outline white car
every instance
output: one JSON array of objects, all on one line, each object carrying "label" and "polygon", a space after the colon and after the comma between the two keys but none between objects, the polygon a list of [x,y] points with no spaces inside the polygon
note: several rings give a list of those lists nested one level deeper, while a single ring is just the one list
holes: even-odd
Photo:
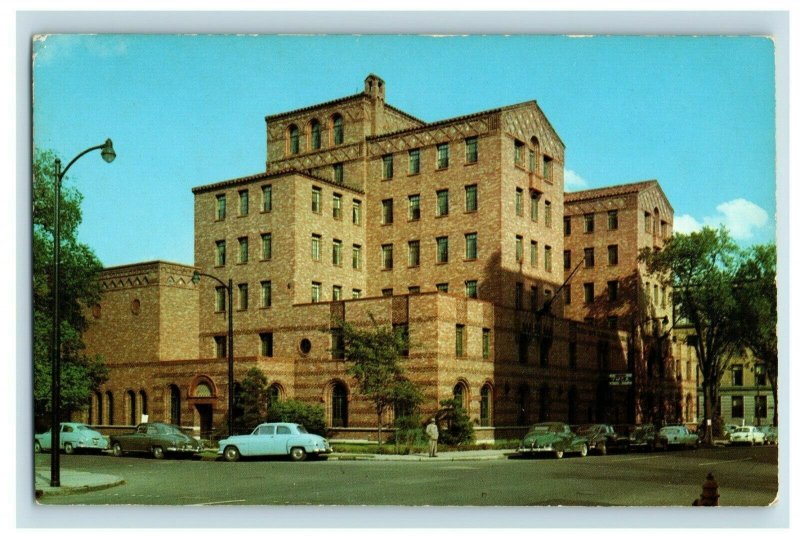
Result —
[{"label": "white car", "polygon": [[743,426],[737,428],[730,436],[730,444],[745,444],[754,445],[756,444],[765,445],[765,433],[752,426]]}]

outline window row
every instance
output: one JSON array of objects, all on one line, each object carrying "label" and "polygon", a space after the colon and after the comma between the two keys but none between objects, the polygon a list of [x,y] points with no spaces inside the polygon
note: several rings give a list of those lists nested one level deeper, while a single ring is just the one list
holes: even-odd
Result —
[{"label": "window row", "polygon": [[[343,266],[343,244],[341,240],[333,238],[331,244],[331,263],[336,266]],[[311,259],[315,261],[320,261],[322,256],[322,236],[318,234],[312,234],[311,241]],[[362,259],[362,247],[358,244],[351,244],[351,258],[352,268],[360,270],[363,264]]]},{"label": "window row", "polygon": [[[464,260],[474,260],[478,258],[478,236],[477,232],[464,234]],[[421,261],[421,251],[419,239],[407,242],[406,250],[408,267],[416,267],[420,265]],[[450,257],[449,250],[449,236],[436,237],[436,264],[443,264],[449,262]],[[391,270],[394,266],[394,243],[390,243],[381,245],[381,269],[386,270]]]},{"label": "window row", "polygon": [[[449,189],[436,190],[436,194],[435,217],[443,217],[449,215],[450,211],[450,193]],[[478,186],[475,184],[464,186],[464,198],[463,203],[465,212],[474,212],[478,210]],[[417,193],[407,196],[407,217],[408,221],[418,221],[421,217],[421,195]],[[394,213],[395,199],[389,198],[381,201],[381,224],[387,225],[394,223]]]},{"label": "window row", "polygon": [[[260,212],[271,212],[273,207],[272,200],[272,184],[267,184],[260,187],[261,193]],[[243,217],[249,215],[250,211],[250,191],[247,189],[238,190],[238,216]],[[215,219],[218,221],[227,219],[227,194],[216,194],[215,215]]]},{"label": "window row", "polygon": [[[529,255],[528,257],[531,267],[539,267],[539,243],[535,240],[530,240],[529,249]],[[524,248],[525,242],[523,236],[517,235],[515,238],[515,256],[518,263],[522,264],[525,260]],[[544,254],[543,267],[546,272],[552,272],[552,247],[548,245],[544,245]]]},{"label": "window row", "polygon": [[[530,189],[529,195],[530,219],[534,222],[539,222],[539,210],[541,195],[536,191]],[[520,188],[516,188],[515,197],[515,211],[517,216],[524,216],[524,189]],[[544,222],[545,227],[552,228],[552,203],[545,199],[543,204]]]},{"label": "window row", "polygon": [[[466,280],[464,283],[464,291],[465,297],[472,298],[478,298],[478,280]],[[436,290],[440,292],[449,293],[449,283],[447,282],[436,283]],[[381,290],[381,295],[384,297],[390,297],[394,295],[394,288],[385,288]],[[408,294],[419,294],[421,290],[419,286],[413,285],[407,287]]]},{"label": "window row", "polygon": [[[607,281],[606,294],[606,300],[610,302],[614,302],[618,300],[620,296],[620,286],[618,280]],[[583,284],[583,290],[584,294],[583,299],[583,303],[588,304],[594,303],[596,298],[595,289],[595,284],[592,282],[587,282]],[[572,303],[571,284],[565,284],[562,291],[564,298],[564,302],[568,305]]]},{"label": "window row", "polygon": [[[312,186],[311,195],[311,210],[313,213],[320,214],[323,212],[323,193],[321,187]],[[341,194],[333,192],[331,198],[331,214],[334,219],[339,220],[343,220],[343,198]],[[357,225],[361,225],[362,221],[362,205],[361,201],[357,199],[353,199],[351,209],[350,219],[353,224]]]},{"label": "window row", "polygon": [[516,167],[521,168],[540,176],[549,181],[553,181],[553,158],[545,154],[540,151],[539,142],[536,137],[532,137],[528,144],[518,140],[514,140],[514,163]]},{"label": "window row", "polygon": [[[528,300],[528,308],[532,311],[536,311],[547,303],[552,299],[552,291],[546,287],[543,291],[543,297],[540,299],[539,289],[539,285],[533,285],[529,287]],[[515,285],[515,293],[514,300],[515,308],[519,310],[525,309],[524,286],[523,282],[517,282]]]},{"label": "window row", "polygon": [[656,306],[666,307],[667,297],[668,293],[666,287],[660,287],[657,283],[653,283],[651,288],[649,281],[644,283],[643,291],[645,299],[651,302]]},{"label": "window row", "polygon": [[[436,144],[436,156],[435,169],[440,170],[447,169],[450,164],[450,142]],[[469,137],[464,139],[464,160],[465,164],[472,164],[478,161],[478,137]],[[413,175],[419,174],[421,169],[421,155],[419,147],[410,150],[406,153],[407,159],[407,175]],[[382,178],[385,180],[390,180],[394,178],[395,170],[395,154],[387,154],[382,156],[381,160],[382,166]]]},{"label": "window row", "polygon": [[[463,324],[455,324],[454,345],[454,356],[457,358],[462,358],[467,357],[465,347],[468,336],[468,328]],[[481,357],[484,359],[489,359],[491,350],[491,330],[488,328],[481,328]]]},{"label": "window row", "polygon": [[[615,266],[619,264],[619,252],[618,245],[607,245],[607,265],[611,266]],[[583,248],[583,263],[585,268],[590,269],[595,267],[595,248]],[[571,250],[564,250],[564,269],[568,270],[572,268],[572,261]]]},{"label": "window row", "polygon": [[341,114],[336,113],[328,119],[324,127],[318,119],[312,119],[305,127],[304,132],[301,136],[301,130],[295,123],[291,124],[287,127],[285,137],[286,153],[293,155],[300,153],[301,149],[301,137],[305,138],[305,145],[306,151],[318,150],[323,147],[323,134],[327,135],[327,145],[330,146],[340,145],[344,143],[344,121]]},{"label": "window row", "polygon": [[[606,222],[607,230],[617,230],[619,226],[618,215],[618,210],[610,210],[606,212]],[[583,229],[584,233],[593,233],[595,229],[595,213],[587,213],[583,215]],[[571,235],[571,226],[572,216],[564,216],[564,235],[566,236]]]}]

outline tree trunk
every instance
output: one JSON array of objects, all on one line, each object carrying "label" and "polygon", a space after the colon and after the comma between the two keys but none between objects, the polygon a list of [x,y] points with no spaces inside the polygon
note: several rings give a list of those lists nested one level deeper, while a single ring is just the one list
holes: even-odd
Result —
[{"label": "tree trunk", "polygon": [[777,376],[773,378],[770,375],[770,383],[772,391],[773,397],[774,406],[773,415],[772,426],[777,428],[778,424],[778,401],[777,380]]},{"label": "tree trunk", "polygon": [[704,398],[704,417],[703,421],[705,430],[704,442],[710,445],[713,443],[713,426],[714,408],[715,396],[713,391],[712,384],[704,379],[702,386]]},{"label": "tree trunk", "polygon": [[382,421],[383,409],[378,406],[377,410],[378,428],[378,452],[380,452],[382,445]]}]

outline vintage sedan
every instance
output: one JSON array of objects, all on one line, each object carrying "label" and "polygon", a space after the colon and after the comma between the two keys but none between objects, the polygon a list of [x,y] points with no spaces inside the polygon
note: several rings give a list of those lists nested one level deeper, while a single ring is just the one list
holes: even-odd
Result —
[{"label": "vintage sedan", "polygon": [[667,447],[667,441],[652,424],[637,425],[630,435],[629,440],[629,447],[632,449],[638,449],[653,450]]},{"label": "vintage sedan", "polygon": [[240,457],[271,456],[287,455],[294,461],[304,461],[307,456],[318,457],[326,455],[332,452],[329,442],[324,438],[318,435],[308,433],[302,425],[291,423],[264,423],[256,427],[250,434],[233,436],[220,440],[218,454],[230,462],[238,461]]},{"label": "vintage sedan", "polygon": [[777,427],[767,426],[759,426],[761,427],[756,427],[759,431],[763,432],[765,436],[765,444],[772,444],[777,445],[778,441],[778,431]]},{"label": "vintage sedan", "polygon": [[[59,444],[61,449],[67,454],[73,454],[74,452],[83,450],[99,452],[108,448],[109,444],[107,439],[101,433],[82,423],[68,422],[60,423]],[[34,435],[34,452],[51,451],[52,439],[51,431],[49,428],[46,432]]]},{"label": "vintage sedan", "polygon": [[746,444],[753,445],[757,444],[764,445],[766,436],[763,432],[752,426],[743,426],[737,428],[730,436],[730,444]]},{"label": "vintage sedan", "polygon": [[565,453],[576,453],[584,458],[588,453],[588,438],[576,435],[567,424],[556,422],[535,423],[523,439],[517,451],[520,455],[531,455],[541,453],[551,453],[558,459],[562,458]]},{"label": "vintage sedan", "polygon": [[576,430],[577,435],[586,438],[589,450],[601,455],[605,455],[610,451],[628,451],[630,442],[628,437],[621,434],[617,433],[612,425],[604,424],[588,424],[579,426]]},{"label": "vintage sedan", "polygon": [[689,447],[695,449],[699,448],[700,440],[698,435],[689,431],[687,427],[683,425],[671,425],[660,428],[659,434],[666,442],[668,448],[675,447]]},{"label": "vintage sedan", "polygon": [[112,435],[110,442],[112,451],[115,456],[122,456],[126,453],[145,453],[150,454],[157,459],[163,459],[166,455],[189,456],[199,453],[202,449],[201,442],[187,435],[177,426],[171,424],[157,423],[143,423],[138,425],[134,433]]}]

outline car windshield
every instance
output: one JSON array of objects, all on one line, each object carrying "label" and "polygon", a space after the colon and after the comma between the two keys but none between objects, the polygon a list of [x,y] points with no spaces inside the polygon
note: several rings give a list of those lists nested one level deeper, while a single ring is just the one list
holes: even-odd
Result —
[{"label": "car windshield", "polygon": [[579,434],[583,434],[592,433],[596,432],[600,430],[600,425],[583,425],[579,427],[578,426],[577,433]]},{"label": "car windshield", "polygon": [[298,432],[301,433],[306,434],[307,432],[307,430],[301,425],[297,425],[296,427]]},{"label": "car windshield", "polygon": [[733,432],[750,432],[750,428],[748,427],[739,427]]},{"label": "car windshield", "polygon": [[563,428],[557,424],[540,424],[538,425],[533,425],[529,432],[536,433],[545,433],[552,432],[556,433],[559,432],[563,432]]},{"label": "car windshield", "polygon": [[183,434],[181,430],[177,427],[173,425],[169,425],[165,424],[164,425],[160,425],[158,431],[165,434]]},{"label": "car windshield", "polygon": [[86,425],[77,425],[76,429],[83,431],[92,432],[90,433],[99,432],[94,429]]}]

